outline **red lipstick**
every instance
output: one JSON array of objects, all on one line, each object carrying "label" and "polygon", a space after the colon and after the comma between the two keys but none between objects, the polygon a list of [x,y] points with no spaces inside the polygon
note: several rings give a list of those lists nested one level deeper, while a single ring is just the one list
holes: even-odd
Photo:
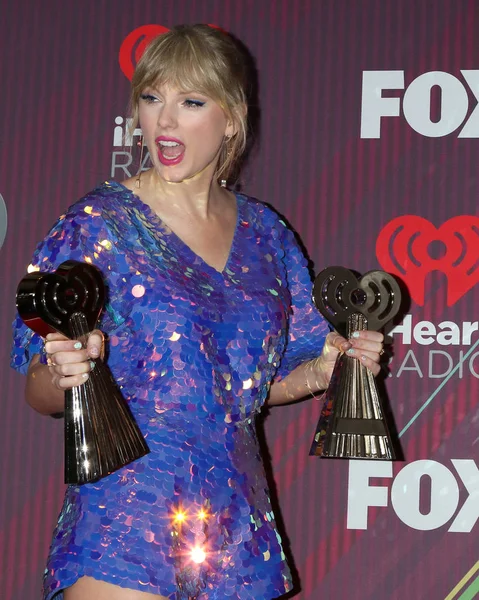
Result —
[{"label": "red lipstick", "polygon": [[185,152],[185,146],[181,141],[175,138],[163,136],[160,136],[155,139],[158,149],[158,158],[161,163],[166,166],[172,166],[180,163],[183,159]]}]

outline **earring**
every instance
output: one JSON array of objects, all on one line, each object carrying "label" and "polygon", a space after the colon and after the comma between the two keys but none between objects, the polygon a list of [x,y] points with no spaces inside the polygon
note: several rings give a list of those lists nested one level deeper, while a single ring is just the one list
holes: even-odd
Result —
[{"label": "earring", "polygon": [[136,180],[135,184],[136,188],[140,188],[141,186],[141,181],[142,167],[144,148],[144,137],[145,136],[141,135],[141,139],[137,143],[138,146],[141,146],[140,155],[139,166],[136,178]]},{"label": "earring", "polygon": [[[228,143],[231,141],[232,137],[231,135],[227,135],[226,134],[225,139],[226,159],[226,163],[230,158],[232,154],[233,149],[232,148],[228,148]],[[227,184],[227,180],[225,179],[220,179],[219,183],[221,187],[226,188]]]}]

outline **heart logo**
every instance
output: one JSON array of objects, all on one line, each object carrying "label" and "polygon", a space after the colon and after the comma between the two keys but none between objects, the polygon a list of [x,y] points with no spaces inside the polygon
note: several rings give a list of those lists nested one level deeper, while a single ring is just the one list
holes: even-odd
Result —
[{"label": "heart logo", "polygon": [[55,273],[33,272],[24,277],[17,288],[17,308],[20,316],[28,327],[43,337],[50,333],[57,331],[71,338],[76,338],[79,332],[72,330],[72,315],[82,314],[86,318],[87,331],[93,331],[103,308],[105,297],[105,288],[100,271],[94,266],[76,261],[70,260],[61,264]]},{"label": "heart logo", "polygon": [[[135,68],[145,49],[150,42],[157,36],[169,31],[169,28],[158,24],[147,24],[137,28],[128,34],[122,43],[119,52],[119,64],[122,71],[127,78],[131,81]],[[211,27],[223,31],[219,26],[212,24],[207,25]]]},{"label": "heart logo", "polygon": [[392,220],[381,230],[376,243],[376,253],[378,261],[384,269],[402,278],[408,286],[411,296],[417,304],[423,306],[425,302],[425,281],[428,274],[435,270],[440,271],[446,275],[448,283],[447,294],[447,305],[452,306],[473,287],[479,280],[479,217],[471,215],[458,216],[450,219],[438,228],[425,218],[412,215],[405,215]]},{"label": "heart logo", "polygon": [[313,301],[318,309],[328,322],[342,335],[347,336],[348,318],[355,314],[362,314],[367,320],[367,329],[372,330],[378,330],[395,317],[400,308],[401,298],[400,288],[394,277],[382,271],[372,271],[368,272],[358,279],[354,273],[343,267],[328,267],[320,272],[315,280],[313,288]]},{"label": "heart logo", "polygon": [[137,28],[128,34],[121,45],[119,53],[119,61],[120,67],[125,76],[131,81],[137,62],[141,57],[146,47],[155,37],[168,31],[170,28],[155,24],[148,24]]}]

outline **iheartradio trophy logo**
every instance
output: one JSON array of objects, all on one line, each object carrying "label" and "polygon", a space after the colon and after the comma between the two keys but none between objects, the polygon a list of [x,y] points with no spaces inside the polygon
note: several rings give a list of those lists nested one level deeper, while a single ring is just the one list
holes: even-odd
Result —
[{"label": "iheartradio trophy logo", "polygon": [[[127,35],[121,45],[119,53],[119,64],[122,71],[127,78],[131,81],[136,64],[141,57],[146,47],[153,39],[159,35],[167,32],[170,28],[157,24],[146,24],[135,29]],[[219,26],[212,24],[207,24],[211,27],[223,31]]]},{"label": "iheartradio trophy logo", "polygon": [[379,234],[376,244],[376,252],[377,258],[383,269],[402,278],[408,287],[412,298],[419,305],[423,306],[425,302],[425,281],[428,274],[436,270],[445,274],[448,282],[447,295],[447,305],[452,306],[479,281],[479,217],[471,215],[458,216],[450,219],[437,228],[425,218],[411,215],[406,215],[394,219],[387,224]]}]

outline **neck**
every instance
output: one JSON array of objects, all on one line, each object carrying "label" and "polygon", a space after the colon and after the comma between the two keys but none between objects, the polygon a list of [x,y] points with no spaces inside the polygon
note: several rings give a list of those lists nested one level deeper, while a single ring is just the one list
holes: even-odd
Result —
[{"label": "neck", "polygon": [[165,212],[178,212],[199,218],[207,219],[220,201],[224,202],[224,194],[229,193],[222,189],[214,177],[206,177],[207,173],[203,173],[196,177],[176,183],[169,182],[159,177],[154,169],[150,169],[142,174],[140,181],[141,194],[152,209],[159,213]]}]

